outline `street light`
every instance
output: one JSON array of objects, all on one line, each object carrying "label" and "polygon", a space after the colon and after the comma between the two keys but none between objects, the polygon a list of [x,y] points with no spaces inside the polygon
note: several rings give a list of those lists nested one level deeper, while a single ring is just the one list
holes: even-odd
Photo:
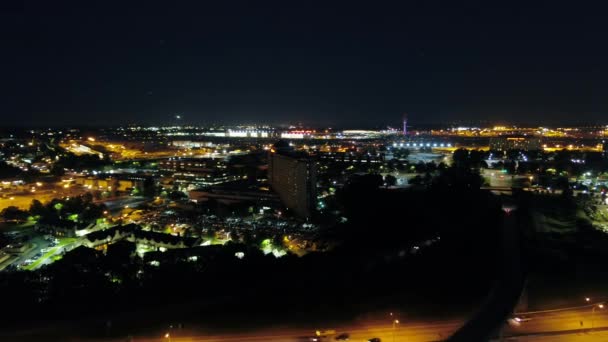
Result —
[{"label": "street light", "polygon": [[[395,341],[395,335],[396,325],[400,323],[398,319],[394,319],[392,323],[393,327],[392,338],[393,342]],[[391,314],[392,316],[392,313]]]},{"label": "street light", "polygon": [[597,308],[602,309],[604,308],[604,304],[603,303],[599,303],[601,304],[595,305],[593,306],[592,311],[591,328],[592,330],[594,326],[594,321],[595,311]]},{"label": "street light", "polygon": [[585,297],[585,301],[588,302],[590,302],[590,298],[589,297]]}]

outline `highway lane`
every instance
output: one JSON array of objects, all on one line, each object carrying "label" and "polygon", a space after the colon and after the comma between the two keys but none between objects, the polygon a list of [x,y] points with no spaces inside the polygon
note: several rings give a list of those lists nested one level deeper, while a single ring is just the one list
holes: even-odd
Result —
[{"label": "highway lane", "polygon": [[[345,332],[350,335],[349,341],[365,341],[376,336],[385,342],[397,341],[436,341],[443,340],[458,328],[463,322],[442,322],[428,324],[396,325],[394,330],[391,323],[380,326],[367,326],[345,327],[338,329],[333,329],[337,333],[321,339],[321,342],[335,341],[335,337],[339,334]],[[264,341],[283,342],[296,342],[311,341],[305,337],[313,337],[315,330],[291,329],[285,328],[285,329],[236,334],[212,335],[204,336],[198,335],[184,336],[180,336],[176,333],[172,334],[170,332],[171,341],[194,342],[260,342]],[[137,338],[132,341],[162,341],[165,336],[161,336],[141,339]]]},{"label": "highway lane", "polygon": [[512,339],[507,341],[528,342],[589,342],[608,341],[608,332],[602,331],[600,332],[580,332],[569,334],[559,335],[537,336],[533,336],[519,337],[514,340]]},{"label": "highway lane", "polygon": [[[305,338],[315,336],[315,329],[289,328],[277,328],[249,332],[218,334],[207,334],[200,332],[177,330],[169,331],[169,337],[165,337],[165,331],[153,336],[136,336],[130,339],[126,336],[113,339],[102,339],[98,338],[92,339],[81,338],[76,336],[62,337],[62,341],[121,342],[130,341],[137,342],[168,341],[181,342],[278,342],[303,342],[312,340]],[[358,325],[343,329],[335,328],[336,333],[321,339],[321,342],[335,341],[335,336],[344,332],[351,334],[349,341],[363,342],[373,337],[379,337],[384,342],[392,342],[394,332],[394,341],[437,341],[444,338],[462,324],[461,322],[438,322],[426,324],[397,325],[393,331],[392,324],[385,324],[376,326],[368,325]],[[0,339],[8,341],[39,341],[44,336],[44,341],[59,341],[43,332],[31,332],[25,331],[18,334],[0,334]]]},{"label": "highway lane", "polygon": [[[351,335],[350,341],[362,342],[374,337],[379,337],[384,342],[393,342],[393,332],[395,342],[417,342],[440,341],[445,340],[465,322],[464,318],[460,320],[432,321],[412,321],[400,316],[400,323],[393,329],[390,317],[383,321],[373,320],[358,321],[350,324],[331,326],[313,326],[301,328],[279,327],[241,332],[217,333],[210,333],[201,328],[191,327],[187,330],[171,330],[163,331],[151,326],[150,328],[159,332],[154,335],[136,335],[130,340],[139,342],[148,341],[169,341],[163,334],[170,332],[170,341],[194,342],[301,342],[306,341],[305,336],[313,336],[317,329],[334,330],[338,334],[345,332]],[[516,327],[505,324],[502,336],[508,341],[608,341],[602,337],[608,336],[608,331],[588,331],[591,325],[591,306],[586,306],[561,311],[540,313],[528,315],[531,319]],[[0,339],[11,341],[38,341],[38,337],[47,335],[42,331],[35,334],[25,334],[18,336],[9,334],[2,335]],[[594,324],[596,328],[603,327],[608,327],[608,308],[594,313]],[[83,341],[88,339],[73,336],[62,340]],[[106,341],[129,341],[125,335],[120,338],[104,340]],[[335,341],[333,335],[321,340],[321,342]],[[239,323],[235,322],[235,331],[239,328]],[[580,321],[583,321],[583,329],[580,329]],[[101,338],[90,341],[102,342]]]},{"label": "highway lane", "polygon": [[[532,319],[515,326],[505,324],[502,336],[511,341],[596,341],[604,336],[608,336],[608,331],[597,331],[591,332],[585,329],[591,328],[592,308],[588,306],[561,311],[541,313],[529,315]],[[423,342],[445,340],[465,322],[460,320],[429,322],[401,322],[393,328],[390,320],[384,323],[374,322],[324,328],[330,328],[338,334],[345,332],[350,333],[350,341],[366,341],[370,338],[375,337],[381,338],[383,342],[392,342],[394,333],[394,341]],[[306,341],[305,336],[313,336],[316,328],[305,329],[277,328],[236,334],[206,335],[199,332],[176,332],[172,334],[171,341],[212,342],[260,342],[264,341],[281,342],[297,342]],[[608,308],[600,311],[596,310],[593,318],[595,327],[608,327]],[[132,341],[162,341],[164,336],[143,338],[136,338]],[[321,340],[323,342],[334,341],[334,335]],[[542,335],[543,331],[552,335]],[[583,321],[583,330],[579,323]]]},{"label": "highway lane", "polygon": [[575,308],[567,310],[541,313],[526,315],[532,320],[523,322],[519,325],[512,325],[510,324],[503,329],[505,335],[515,335],[548,331],[552,332],[559,331],[563,331],[579,329],[588,329],[592,327],[593,320],[593,327],[608,327],[608,307],[601,308],[596,304],[596,308],[593,313],[593,305]]}]

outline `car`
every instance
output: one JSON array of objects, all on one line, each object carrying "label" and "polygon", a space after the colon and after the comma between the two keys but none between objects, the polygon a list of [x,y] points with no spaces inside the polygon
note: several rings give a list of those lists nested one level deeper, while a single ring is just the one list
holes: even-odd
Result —
[{"label": "car", "polygon": [[525,316],[516,316],[518,317],[513,317],[514,320],[520,323],[525,322],[532,320],[532,318]]},{"label": "car", "polygon": [[349,340],[350,336],[348,333],[343,333],[336,336],[335,340],[338,341],[345,341]]},{"label": "car", "polygon": [[379,338],[376,337],[369,339],[368,342],[381,342],[381,339]]},{"label": "car", "polygon": [[523,323],[532,320],[532,318],[525,316],[513,316],[515,317],[510,317],[507,321],[510,325],[515,326],[519,326]]}]

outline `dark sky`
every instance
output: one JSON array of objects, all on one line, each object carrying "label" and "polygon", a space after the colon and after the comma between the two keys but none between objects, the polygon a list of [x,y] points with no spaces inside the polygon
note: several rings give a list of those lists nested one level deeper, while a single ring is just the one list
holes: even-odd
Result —
[{"label": "dark sky", "polygon": [[476,120],[541,123],[608,122],[608,24],[605,7],[590,7],[579,1],[384,1],[201,1],[175,6],[183,1],[101,2],[92,8],[89,2],[26,1],[10,7],[0,5],[1,125],[169,123],[175,114],[181,114],[187,123],[242,122],[361,124],[397,124],[403,111],[409,113],[412,123],[435,123]]}]

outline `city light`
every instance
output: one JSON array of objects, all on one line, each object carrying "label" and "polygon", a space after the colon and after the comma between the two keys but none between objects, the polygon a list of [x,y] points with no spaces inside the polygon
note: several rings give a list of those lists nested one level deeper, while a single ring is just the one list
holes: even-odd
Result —
[{"label": "city light", "polygon": [[5,57],[2,128],[0,132],[0,290],[4,312],[0,334],[7,341],[29,339],[70,341],[84,338],[171,341],[368,341],[608,340],[605,254],[608,247],[608,119],[603,81],[608,71],[608,51],[603,44],[608,28],[605,3],[527,4],[480,2],[465,6],[448,1],[347,4],[200,2],[141,6],[127,1],[117,5],[105,3],[103,10],[29,3],[26,10],[3,12]]}]

